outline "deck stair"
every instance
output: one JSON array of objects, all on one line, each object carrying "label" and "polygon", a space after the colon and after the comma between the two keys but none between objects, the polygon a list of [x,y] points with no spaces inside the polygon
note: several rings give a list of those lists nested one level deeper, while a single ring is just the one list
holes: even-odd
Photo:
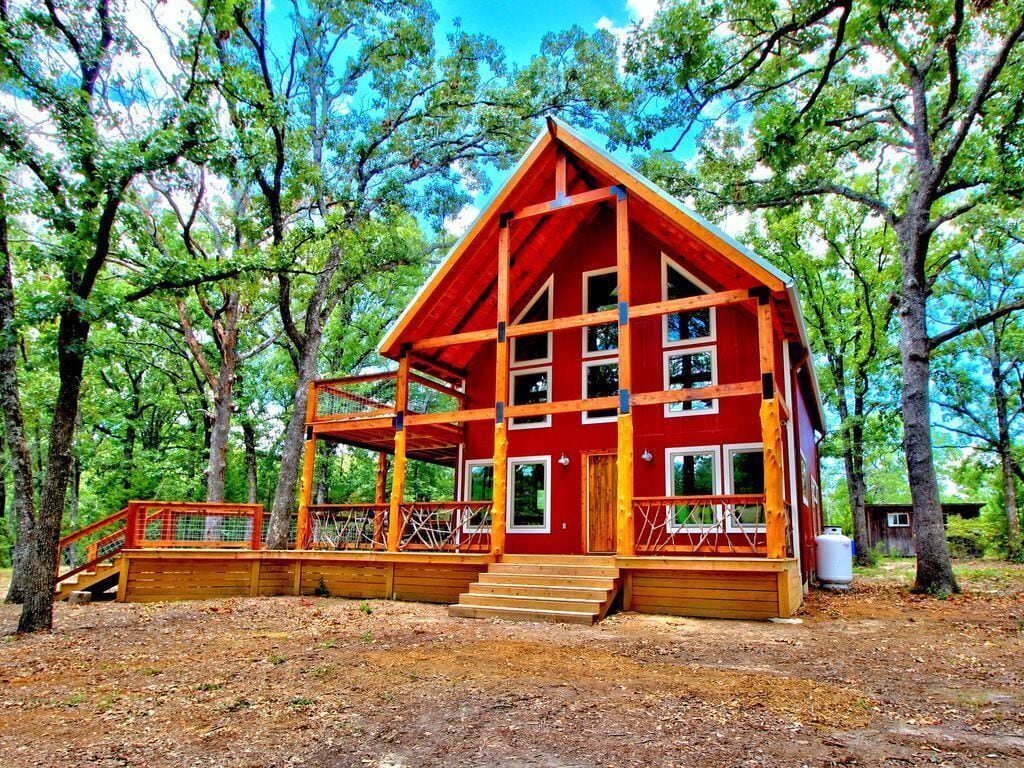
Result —
[{"label": "deck stair", "polygon": [[78,573],[71,577],[58,583],[55,588],[55,600],[60,601],[67,600],[73,591],[90,591],[95,598],[118,584],[120,573],[120,555],[115,555],[111,560],[95,564],[92,568]]},{"label": "deck stair", "polygon": [[495,618],[520,621],[557,622],[591,624],[605,617],[621,586],[620,574],[613,557],[586,556],[507,555],[499,562],[491,564],[449,610],[450,616],[468,618]]}]

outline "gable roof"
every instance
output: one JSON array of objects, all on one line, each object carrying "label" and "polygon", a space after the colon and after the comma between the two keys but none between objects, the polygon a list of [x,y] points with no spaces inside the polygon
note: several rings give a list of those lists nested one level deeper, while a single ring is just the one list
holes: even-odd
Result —
[{"label": "gable roof", "polygon": [[[630,200],[629,218],[656,239],[669,244],[686,243],[688,257],[733,288],[767,287],[779,300],[780,320],[787,337],[810,349],[793,279],[741,244],[631,168],[624,165],[558,119],[548,117],[547,130],[541,132],[502,185],[402,313],[378,348],[382,355],[397,360],[403,344],[418,339],[494,327],[497,242],[500,214],[551,200],[558,153],[567,157],[566,195],[604,187],[617,186],[625,189]],[[595,205],[532,218],[512,228],[511,252],[517,275],[510,288],[510,315],[516,316],[544,279],[550,263],[535,254],[556,253],[601,207]],[[422,356],[436,367],[432,372],[460,377],[477,350],[473,344],[428,351]],[[820,394],[812,373],[812,387],[818,411],[816,421],[821,422]]]}]

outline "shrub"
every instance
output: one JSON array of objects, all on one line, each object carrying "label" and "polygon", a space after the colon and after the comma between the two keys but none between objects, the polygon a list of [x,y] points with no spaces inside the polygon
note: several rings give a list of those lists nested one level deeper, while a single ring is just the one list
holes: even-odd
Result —
[{"label": "shrub", "polygon": [[966,519],[955,515],[949,517],[946,526],[946,533],[951,556],[962,559],[982,557],[994,544],[994,532],[989,521],[980,518]]}]

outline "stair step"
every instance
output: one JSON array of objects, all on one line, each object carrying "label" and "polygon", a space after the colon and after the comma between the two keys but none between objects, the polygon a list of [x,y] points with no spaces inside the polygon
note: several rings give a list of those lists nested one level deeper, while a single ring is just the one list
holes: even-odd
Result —
[{"label": "stair step", "polygon": [[526,596],[483,594],[469,593],[461,594],[458,604],[492,608],[511,608],[534,609],[599,614],[601,609],[601,600],[568,599],[537,596]]},{"label": "stair step", "polygon": [[615,566],[592,566],[571,564],[567,565],[556,563],[510,563],[502,562],[493,564],[488,568],[488,573],[507,573],[534,574],[548,576],[550,575],[600,577],[616,578],[620,571]]},{"label": "stair step", "polygon": [[569,599],[596,600],[601,601],[607,599],[607,593],[613,587],[585,587],[550,585],[533,585],[502,583],[484,583],[478,582],[470,585],[469,594],[478,594],[547,597]]},{"label": "stair step", "polygon": [[458,604],[449,606],[449,615],[453,617],[470,618],[492,618],[516,621],[524,621],[562,623],[592,624],[597,620],[598,614],[581,612],[503,607],[488,607]]},{"label": "stair step", "polygon": [[614,588],[614,577],[607,576],[593,577],[553,574],[521,573],[497,572],[490,571],[479,574],[479,584],[493,584],[553,586],[608,590]]},{"label": "stair step", "polygon": [[615,567],[616,556],[574,555],[567,556],[557,555],[551,555],[507,554],[502,556],[501,563],[510,564],[543,564],[566,565],[577,565],[599,567]]}]

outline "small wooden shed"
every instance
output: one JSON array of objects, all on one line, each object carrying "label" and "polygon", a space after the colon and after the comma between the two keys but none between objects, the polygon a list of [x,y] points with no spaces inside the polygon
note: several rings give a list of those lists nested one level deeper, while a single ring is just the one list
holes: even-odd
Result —
[{"label": "small wooden shed", "polygon": [[[912,504],[865,504],[869,545],[872,549],[879,546],[885,554],[911,557],[916,555],[913,531],[914,514]],[[974,502],[952,502],[942,504],[944,522],[952,515],[968,518],[978,518],[983,504]]]}]

